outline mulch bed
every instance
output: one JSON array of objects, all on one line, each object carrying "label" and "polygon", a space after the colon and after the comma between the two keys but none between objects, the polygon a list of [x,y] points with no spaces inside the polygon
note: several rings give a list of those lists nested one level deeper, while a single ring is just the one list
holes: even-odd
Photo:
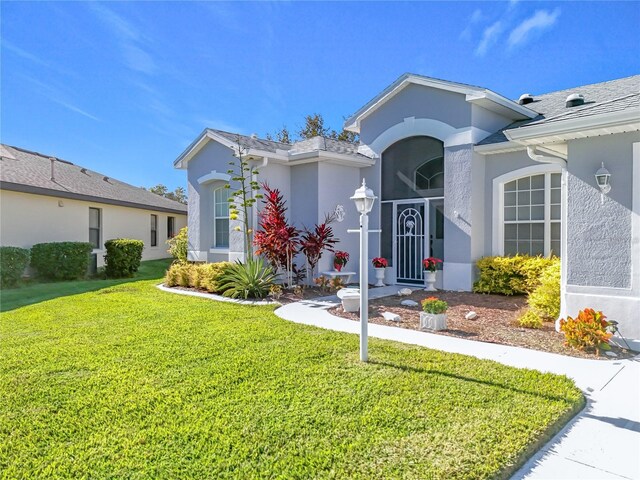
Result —
[{"label": "mulch bed", "polygon": [[[373,323],[409,329],[419,330],[420,302],[426,297],[433,296],[446,301],[449,305],[447,312],[447,329],[433,333],[492,343],[510,345],[583,358],[610,360],[633,357],[635,353],[613,346],[612,350],[617,356],[613,357],[576,350],[565,346],[563,335],[555,331],[554,323],[545,323],[541,329],[529,329],[520,327],[516,320],[526,306],[526,296],[506,296],[447,291],[429,292],[418,290],[407,296],[393,296],[370,301],[369,321]],[[331,314],[359,322],[359,313],[346,313],[340,305],[329,310]],[[401,322],[388,321],[382,316],[382,312],[391,312],[400,315]],[[416,301],[419,305],[412,307],[401,305],[400,302],[407,299]],[[464,318],[469,311],[474,311],[478,314],[476,320],[468,320]]]}]

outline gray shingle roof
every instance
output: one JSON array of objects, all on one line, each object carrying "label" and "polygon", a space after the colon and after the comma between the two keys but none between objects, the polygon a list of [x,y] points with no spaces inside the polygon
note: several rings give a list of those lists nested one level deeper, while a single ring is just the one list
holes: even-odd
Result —
[{"label": "gray shingle roof", "polygon": [[0,188],[4,189],[94,201],[104,203],[176,213],[187,213],[187,206],[148,191],[81,167],[65,160],[56,159],[54,163],[54,180],[51,179],[51,162],[49,156],[12,146],[2,145],[0,164]]},{"label": "gray shingle roof", "polygon": [[341,154],[354,156],[362,158],[364,156],[358,152],[358,144],[320,136],[318,136],[288,144],[278,142],[219,130],[209,129],[208,130],[222,136],[232,142],[236,143],[239,139],[242,145],[250,148],[274,153],[278,150],[286,150],[292,154],[308,153],[316,151],[324,151]]},{"label": "gray shingle roof", "polygon": [[[638,107],[638,92],[640,92],[640,74],[630,77],[599,83],[572,88],[540,95],[534,95],[534,101],[525,106],[541,114],[534,119],[515,122],[481,141],[479,145],[493,144],[508,141],[504,134],[504,130],[540,124],[565,120],[584,116],[619,111]],[[567,96],[574,93],[583,94],[586,103],[582,106],[567,108],[565,104]]]}]

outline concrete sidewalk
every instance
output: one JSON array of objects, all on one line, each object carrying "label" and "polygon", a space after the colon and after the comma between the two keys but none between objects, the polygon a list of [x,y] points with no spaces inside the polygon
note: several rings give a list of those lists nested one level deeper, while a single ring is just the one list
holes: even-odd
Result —
[{"label": "concrete sidewalk", "polygon": [[[378,324],[369,324],[369,336],[423,346],[439,350],[493,360],[511,366],[565,375],[572,378],[587,398],[587,406],[574,419],[523,466],[512,478],[519,479],[640,479],[640,356],[627,360],[606,361],[583,359],[509,346],[485,343]],[[326,310],[339,304],[338,297],[332,296],[285,305],[274,311],[281,318],[295,322],[348,333],[359,333],[359,323],[332,315]],[[393,295],[399,290],[396,286],[369,290],[370,299]]]}]

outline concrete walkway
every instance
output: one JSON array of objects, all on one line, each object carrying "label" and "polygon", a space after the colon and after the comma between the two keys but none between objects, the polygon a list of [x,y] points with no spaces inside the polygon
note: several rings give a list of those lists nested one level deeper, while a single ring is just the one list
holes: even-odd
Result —
[{"label": "concrete walkway", "polygon": [[[627,360],[606,361],[582,359],[515,347],[480,342],[389,326],[369,324],[369,336],[423,346],[439,350],[493,360],[511,366],[532,369],[566,375],[574,380],[577,386],[586,394],[587,406],[574,419],[523,466],[512,478],[519,479],[640,479],[640,356]],[[326,310],[340,303],[336,295],[284,305],[274,312],[281,318],[295,322],[348,333],[359,333],[359,323],[332,315]],[[399,287],[384,287],[369,290],[369,298],[373,299],[396,294]]]}]

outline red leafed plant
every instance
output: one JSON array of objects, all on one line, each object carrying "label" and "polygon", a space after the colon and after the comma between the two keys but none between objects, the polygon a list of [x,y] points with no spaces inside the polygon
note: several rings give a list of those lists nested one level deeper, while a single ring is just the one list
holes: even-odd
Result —
[{"label": "red leafed plant", "polygon": [[[293,272],[293,259],[300,249],[300,231],[287,221],[286,214],[287,209],[282,195],[279,190],[271,188],[264,182],[262,186],[265,192],[263,200],[264,207],[259,213],[259,231],[255,232],[254,243],[257,247],[256,254],[264,256],[274,269],[280,267],[289,272]],[[293,283],[290,277],[288,284]]]},{"label": "red leafed plant", "polygon": [[374,268],[385,268],[389,265],[386,259],[382,257],[374,257],[372,261]]},{"label": "red leafed plant", "polygon": [[607,330],[611,323],[606,321],[606,317],[602,312],[589,308],[579,312],[577,317],[573,318],[568,316],[566,320],[561,318],[560,323],[560,329],[565,335],[565,344],[581,350],[595,350],[596,354],[601,350],[609,350],[610,346],[608,342],[613,334]]},{"label": "red leafed plant", "polygon": [[442,260],[434,257],[430,257],[423,259],[422,264],[423,262],[423,268],[431,272],[435,272],[437,267],[437,263],[442,263]]},{"label": "red leafed plant", "polygon": [[301,244],[301,252],[305,255],[310,272],[309,278],[312,278],[316,266],[322,256],[324,250],[334,252],[334,246],[338,241],[334,236],[333,231],[330,225],[334,220],[334,215],[327,215],[323,223],[315,226],[314,230],[305,229],[302,235]]}]

